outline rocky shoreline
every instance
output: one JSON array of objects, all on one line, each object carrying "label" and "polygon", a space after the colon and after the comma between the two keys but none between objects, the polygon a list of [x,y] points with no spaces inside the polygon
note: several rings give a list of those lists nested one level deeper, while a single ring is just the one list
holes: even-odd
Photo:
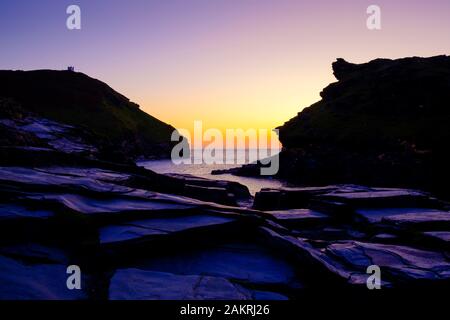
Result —
[{"label": "rocky shoreline", "polygon": [[[146,299],[218,299],[275,300],[298,299],[305,290],[367,290],[368,267],[374,265],[381,269],[381,284],[383,288],[429,288],[433,290],[450,287],[450,204],[426,192],[401,188],[379,188],[348,184],[334,184],[317,187],[263,189],[253,198],[246,187],[234,182],[210,180],[186,175],[163,175],[137,166],[122,156],[109,158],[91,131],[31,112],[17,111],[18,106],[9,100],[0,100],[0,276],[0,299],[83,299],[87,300]],[[68,265],[81,268],[81,290],[69,290],[66,283]]]},{"label": "rocky shoreline", "polygon": [[[340,185],[312,188],[264,189],[257,193],[253,202],[245,187],[237,184],[185,176],[164,176],[136,166],[112,165],[94,161],[88,166],[5,166],[0,167],[0,186],[2,193],[0,216],[0,299],[87,299],[102,300],[113,299],[296,299],[305,289],[366,289],[367,267],[376,264],[382,269],[382,287],[387,288],[447,288],[450,280],[450,205],[423,192],[411,190],[371,188],[353,185]],[[82,273],[82,290],[68,290],[66,286],[66,269],[70,264],[79,266]]]},{"label": "rocky shoreline", "polygon": [[[160,192],[159,175],[143,169],[138,174],[136,169],[116,171],[100,167],[4,167],[0,168],[2,196],[1,210],[0,281],[10,289],[0,291],[1,299],[295,299],[304,289],[337,288],[365,288],[368,275],[365,270],[371,265],[379,265],[382,271],[383,288],[417,287],[442,288],[449,285],[450,275],[449,247],[450,233],[450,205],[422,192],[398,189],[377,189],[351,185],[330,186],[322,188],[294,188],[262,191],[256,195],[253,208],[217,204],[218,182],[201,180],[201,187],[211,191],[212,198],[206,202],[207,193],[201,193],[202,200],[194,199],[191,187],[192,179],[169,177],[173,191]],[[79,265],[83,273],[82,291],[66,289],[66,269],[67,265]],[[241,191],[233,193],[236,187],[220,182],[230,197],[242,197]]]}]

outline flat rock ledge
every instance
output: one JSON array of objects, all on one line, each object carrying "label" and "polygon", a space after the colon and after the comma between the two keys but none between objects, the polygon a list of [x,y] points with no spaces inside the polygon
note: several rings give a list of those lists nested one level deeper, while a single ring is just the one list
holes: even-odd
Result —
[{"label": "flat rock ledge", "polygon": [[[8,166],[0,167],[0,295],[0,299],[132,299],[213,299],[273,300],[296,299],[303,290],[330,287],[356,289],[366,288],[368,266],[376,265],[381,269],[382,287],[418,287],[425,285],[438,288],[448,286],[450,279],[449,243],[450,237],[450,218],[449,205],[426,193],[414,190],[378,188],[350,185],[340,185],[311,188],[262,189],[256,196],[252,207],[248,206],[248,190],[243,186],[185,176],[163,176],[141,168],[114,165],[94,161],[95,165],[18,167]],[[83,276],[81,290],[69,290],[66,285],[68,265],[79,265]],[[238,206],[241,199],[247,199],[246,205]]]}]

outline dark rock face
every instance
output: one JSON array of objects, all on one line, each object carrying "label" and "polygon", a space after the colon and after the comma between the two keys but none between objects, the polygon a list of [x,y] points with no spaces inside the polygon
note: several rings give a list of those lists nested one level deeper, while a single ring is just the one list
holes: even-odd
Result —
[{"label": "dark rock face", "polygon": [[248,204],[251,197],[249,190],[246,186],[236,182],[219,180],[212,180],[185,174],[167,174],[168,176],[180,179],[185,182],[184,194],[197,199],[230,205],[244,204]]},{"label": "dark rock face", "polygon": [[381,244],[370,244],[358,242],[344,242],[330,245],[326,250],[329,255],[344,264],[350,265],[352,269],[364,272],[368,265],[377,265],[388,270],[389,276],[395,279],[399,282],[406,281],[410,279],[431,280],[443,278],[448,278],[448,274],[450,270],[450,264],[442,254],[415,249],[407,247]]},{"label": "dark rock face", "polygon": [[[201,201],[183,195],[183,180],[171,180],[172,189],[164,185],[164,179],[153,173],[130,167],[103,168],[98,162],[96,167],[42,167],[36,168],[0,167],[0,269],[0,299],[295,299],[301,291],[310,288],[364,288],[368,276],[365,270],[370,264],[378,264],[382,271],[382,285],[386,287],[418,287],[422,282],[433,288],[448,285],[450,274],[448,237],[449,205],[424,193],[410,190],[390,190],[348,185],[309,188],[271,189],[270,198],[282,201],[266,201],[267,192],[263,191],[257,197],[260,210],[268,203],[268,212]],[[83,272],[83,291],[72,291],[65,288],[66,266],[78,264]],[[208,181],[202,181],[204,188]]]},{"label": "dark rock face", "polygon": [[[0,187],[3,191],[0,203],[0,282],[13,288],[0,290],[0,299],[257,299],[286,299],[300,285],[293,268],[285,259],[267,250],[258,242],[248,243],[264,219],[250,209],[222,205],[183,196],[184,188],[173,187],[172,193],[181,192],[178,195],[156,192],[161,187],[158,183],[136,188],[137,181],[151,180],[159,176],[144,169],[123,166],[115,171],[101,167],[102,162],[97,162],[97,167],[42,167],[38,168],[0,167]],[[66,288],[66,267],[72,264],[79,265],[84,274],[83,291],[71,291]],[[211,187],[214,191],[217,183],[227,187],[225,182],[214,182]],[[172,177],[173,181],[183,184],[186,180]],[[208,188],[208,180],[200,180],[203,187]],[[135,171],[150,174],[139,178]],[[236,190],[242,190],[233,184]]]},{"label": "dark rock face", "polygon": [[243,291],[225,279],[221,278],[204,276],[190,275],[176,275],[167,273],[150,271],[145,271],[137,269],[127,269],[123,270],[118,270],[113,276],[109,290],[111,300],[202,300],[206,299],[223,300],[241,300],[250,299],[251,295]]},{"label": "dark rock face", "polygon": [[[371,188],[354,185],[336,185],[321,187],[261,190],[254,205],[263,211],[199,200],[186,195],[183,185],[195,181],[193,177],[164,177],[171,180],[169,184],[160,176],[145,169],[129,166],[105,167],[103,162],[95,162],[96,167],[0,167],[0,283],[0,299],[294,299],[310,288],[365,289],[367,277],[366,267],[376,263],[382,270],[382,286],[395,288],[405,286],[416,288],[423,285],[436,289],[448,285],[450,278],[450,264],[448,252],[449,205],[423,192],[404,189]],[[82,290],[67,290],[67,265],[79,265],[83,273]],[[225,183],[212,181],[211,188],[216,191],[218,185],[228,188]],[[202,188],[208,188],[209,180],[199,179]],[[234,185],[229,189],[244,190]]]},{"label": "dark rock face", "polygon": [[330,222],[329,216],[325,214],[309,209],[291,209],[289,210],[268,211],[264,211],[269,214],[280,224],[287,227],[303,227],[315,225],[325,225]]},{"label": "dark rock face", "polygon": [[379,59],[363,64],[353,64],[339,58],[333,65],[333,70],[338,82],[332,83],[321,92],[322,100],[305,109],[278,129],[284,149],[281,155],[280,175],[284,178],[299,182],[306,185],[310,184],[351,183],[386,186],[399,186],[426,189],[448,195],[446,186],[450,176],[449,162],[450,152],[447,146],[450,136],[450,56],[438,56],[429,58]]},{"label": "dark rock face", "polygon": [[186,215],[173,217],[157,218],[142,220],[135,220],[127,222],[123,224],[107,226],[100,229],[99,239],[101,244],[111,244],[120,243],[122,246],[126,241],[130,242],[134,240],[142,240],[143,238],[160,237],[166,235],[174,234],[180,232],[186,232],[201,229],[214,229],[213,226],[225,226],[234,222],[235,222],[235,219],[226,217],[202,215]]},{"label": "dark rock face", "polygon": [[285,300],[286,296],[270,292],[263,292],[247,289],[224,278],[200,275],[178,275],[165,272],[146,271],[137,269],[127,269],[123,270],[118,270],[113,276],[109,290],[109,295],[112,300],[252,300],[260,298],[266,300]]},{"label": "dark rock face", "polygon": [[32,300],[76,300],[89,298],[85,290],[68,290],[66,286],[66,266],[59,264],[37,264],[29,265],[21,263],[19,261],[0,256],[0,299],[5,300],[19,300],[23,299]]},{"label": "dark rock face", "polygon": [[[138,105],[131,102],[125,97],[112,89],[104,83],[80,73],[64,71],[39,70],[37,71],[0,71],[0,118],[12,119],[26,121],[20,127],[26,132],[32,132],[45,140],[50,140],[49,144],[62,149],[89,151],[84,143],[72,141],[66,141],[60,137],[62,132],[54,131],[50,121],[59,123],[60,129],[84,131],[89,143],[95,147],[106,158],[113,159],[143,157],[168,157],[173,144],[170,140],[171,134],[175,129],[140,110]],[[34,122],[30,115],[38,119]]]},{"label": "dark rock face", "polygon": [[[265,212],[274,216],[275,221],[290,230],[264,226],[261,230],[267,239],[268,246],[281,246],[304,263],[308,261],[320,273],[328,274],[336,281],[343,281],[354,286],[365,285],[367,278],[366,268],[371,265],[378,265],[384,273],[382,286],[389,287],[408,286],[412,283],[423,285],[432,283],[445,286],[449,283],[450,262],[448,258],[449,240],[448,234],[450,213],[448,204],[431,197],[425,193],[412,190],[401,189],[371,188],[353,185],[342,185],[317,188],[291,188],[263,190],[257,195],[255,205],[260,209],[278,210]],[[290,215],[311,216],[313,211],[316,223],[304,224],[287,223],[283,220]],[[326,221],[322,216],[316,216],[317,212],[328,217]],[[308,212],[297,208],[309,208]],[[318,275],[311,274],[312,279]]]}]

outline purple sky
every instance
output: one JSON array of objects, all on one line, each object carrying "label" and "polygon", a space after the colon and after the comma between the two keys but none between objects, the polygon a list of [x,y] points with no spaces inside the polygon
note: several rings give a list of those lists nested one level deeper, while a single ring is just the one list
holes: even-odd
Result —
[{"label": "purple sky", "polygon": [[[1,0],[0,5],[0,69],[61,69],[73,64],[77,70],[104,81],[140,105],[147,112],[177,127],[190,129],[194,120],[203,120],[206,127],[229,128],[274,128],[290,118],[303,108],[318,100],[321,89],[334,80],[330,65],[338,56],[354,62],[364,62],[378,57],[395,58],[414,55],[425,56],[450,53],[450,0],[409,1],[366,1],[234,0],[199,0],[119,1],[115,0],[63,1],[33,1]],[[366,28],[366,8],[371,4],[380,5],[382,12],[382,30],[372,32]],[[66,28],[66,7],[71,4],[80,5],[82,12],[82,30],[70,31]]]}]

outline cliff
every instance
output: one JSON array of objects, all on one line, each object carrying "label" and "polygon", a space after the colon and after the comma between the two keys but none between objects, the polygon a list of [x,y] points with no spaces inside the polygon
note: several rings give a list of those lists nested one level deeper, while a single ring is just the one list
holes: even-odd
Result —
[{"label": "cliff", "polygon": [[0,112],[8,118],[22,119],[31,115],[69,126],[84,132],[84,136],[105,156],[134,158],[140,157],[169,156],[171,148],[170,136],[174,128],[140,110],[139,106],[111,88],[106,84],[81,73],[65,71],[39,70],[35,71],[0,71]]},{"label": "cliff", "polygon": [[437,191],[445,190],[450,176],[448,143],[450,136],[450,56],[437,56],[428,58],[411,57],[396,60],[378,59],[362,64],[353,64],[340,59],[333,63],[333,72],[338,81],[327,86],[321,93],[322,100],[301,111],[298,115],[278,128],[283,146],[281,171],[280,175],[302,183],[322,184],[327,183],[359,183],[392,186],[411,186]]}]

